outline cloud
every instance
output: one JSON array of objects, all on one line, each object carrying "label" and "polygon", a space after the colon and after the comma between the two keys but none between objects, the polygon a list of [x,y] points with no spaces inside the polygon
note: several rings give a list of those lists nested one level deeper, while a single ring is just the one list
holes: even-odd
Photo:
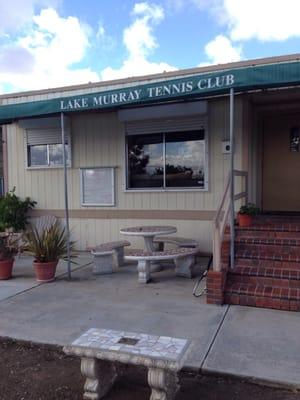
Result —
[{"label": "cloud", "polygon": [[208,62],[199,65],[202,66],[212,64],[219,64],[231,62],[240,61],[242,57],[242,48],[239,46],[233,46],[230,40],[226,36],[222,35],[218,35],[211,41],[206,44],[205,48],[205,52],[208,58]]},{"label": "cloud", "polygon": [[0,65],[4,67],[0,71],[0,85],[4,86],[8,84],[13,87],[13,90],[25,90],[68,85],[73,84],[99,80],[98,74],[89,68],[76,68],[73,66],[82,61],[89,46],[89,36],[91,32],[89,27],[83,24],[75,17],[61,18],[54,9],[49,8],[41,10],[40,14],[34,16],[31,25],[26,28],[26,34],[20,37],[10,46],[1,49],[0,54]]},{"label": "cloud", "polygon": [[127,50],[128,55],[119,69],[114,69],[110,67],[105,68],[101,73],[102,79],[106,80],[132,76],[143,75],[166,71],[175,70],[176,68],[164,62],[155,63],[148,60],[149,55],[159,46],[153,32],[153,27],[164,19],[164,11],[162,7],[158,5],[143,2],[135,4],[132,14],[135,19],[131,25],[124,30],[123,35],[123,42]]},{"label": "cloud", "polygon": [[245,1],[235,0],[224,0],[223,6],[232,40],[242,40],[257,39],[261,41],[283,41],[291,38],[300,36],[300,26],[299,22],[300,8],[300,0],[273,1],[269,0],[249,0]]},{"label": "cloud", "polygon": [[[234,41],[241,41],[255,39],[262,41],[281,41],[300,36],[300,26],[299,22],[300,8],[300,0],[294,0],[277,1],[268,0],[186,0],[185,4],[195,4],[200,10],[205,11],[212,15],[221,26],[226,27],[228,36]],[[167,0],[173,2],[177,5],[183,3],[183,0]]]},{"label": "cloud", "polygon": [[46,7],[50,6],[55,7],[60,3],[60,0],[15,0],[11,1],[1,0],[0,5],[0,35],[6,34],[10,34],[17,31],[27,23],[31,21],[37,7]]}]

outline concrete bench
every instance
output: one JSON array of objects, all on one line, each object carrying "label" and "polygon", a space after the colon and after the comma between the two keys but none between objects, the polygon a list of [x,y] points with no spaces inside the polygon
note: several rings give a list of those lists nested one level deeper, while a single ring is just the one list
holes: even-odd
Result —
[{"label": "concrete bench", "polygon": [[108,274],[113,272],[114,256],[116,256],[117,263],[118,267],[124,264],[124,247],[130,245],[130,242],[122,240],[124,241],[118,241],[105,243],[98,246],[91,250],[91,254],[93,255],[94,259],[94,267],[93,274]]},{"label": "concrete bench", "polygon": [[175,264],[175,269],[176,275],[191,278],[193,273],[192,268],[195,263],[195,256],[199,249],[187,248],[177,248],[168,250],[155,252],[151,252],[140,249],[129,249],[124,256],[126,260],[131,260],[138,261],[138,281],[141,283],[148,283],[151,279],[151,262],[169,260],[173,260]]},{"label": "concrete bench", "polygon": [[159,236],[154,239],[154,243],[156,244],[158,252],[159,251],[163,251],[164,249],[164,245],[165,243],[174,244],[178,247],[193,248],[199,247],[200,243],[196,240],[194,239],[179,237],[171,236],[169,237]]},{"label": "concrete bench", "polygon": [[125,365],[129,364],[148,368],[148,383],[151,389],[151,393],[150,400],[173,400],[179,388],[178,372],[182,367],[190,344],[190,340],[162,336],[158,336],[136,333],[92,328],[82,335],[69,346],[64,346],[64,352],[69,355],[77,356],[81,357],[81,371],[86,380],[84,386],[84,394],[83,398],[87,400],[97,400],[103,398],[109,391],[113,385],[118,375],[118,370],[115,364],[118,363]]}]

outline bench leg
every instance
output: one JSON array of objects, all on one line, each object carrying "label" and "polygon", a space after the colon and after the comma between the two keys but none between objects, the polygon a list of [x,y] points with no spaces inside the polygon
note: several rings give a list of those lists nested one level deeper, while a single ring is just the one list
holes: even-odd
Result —
[{"label": "bench leg", "polygon": [[150,271],[150,261],[139,260],[138,263],[137,270],[138,268],[138,282],[141,283],[147,283],[149,282],[151,278]]},{"label": "bench leg", "polygon": [[112,386],[117,376],[116,369],[112,363],[106,361],[102,361],[92,358],[81,358],[81,373],[86,379],[84,386],[84,393],[83,398],[87,400],[97,400],[101,399],[108,393]]},{"label": "bench leg", "polygon": [[115,250],[117,260],[117,264],[119,268],[121,266],[124,265],[124,247],[120,247],[116,249]]},{"label": "bench leg", "polygon": [[148,373],[148,382],[151,389],[151,393],[150,400],[171,400],[175,398],[176,393],[179,389],[178,380],[177,374],[174,372],[170,372],[162,369],[156,368],[149,368]]},{"label": "bench leg", "polygon": [[105,274],[109,274],[113,273],[113,254],[108,254],[104,255],[100,255],[94,256],[94,264],[93,273],[97,275]]},{"label": "bench leg", "polygon": [[177,276],[182,276],[188,278],[192,278],[192,272],[193,274],[192,268],[195,263],[195,257],[193,256],[186,256],[184,257],[179,257],[174,260],[175,262],[175,272]]}]

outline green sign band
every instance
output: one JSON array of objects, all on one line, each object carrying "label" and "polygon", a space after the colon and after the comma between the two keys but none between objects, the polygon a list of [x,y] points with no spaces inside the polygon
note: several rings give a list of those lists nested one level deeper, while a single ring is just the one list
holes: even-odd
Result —
[{"label": "green sign band", "polygon": [[163,101],[206,96],[210,94],[223,94],[228,92],[231,87],[238,91],[271,87],[280,87],[300,84],[300,61],[294,61],[254,66],[224,70],[212,73],[206,73],[148,84],[142,84],[135,86],[129,86],[112,90],[107,90],[96,93],[90,93],[83,95],[62,97],[53,99],[6,105],[0,106],[0,124],[10,123],[14,120],[22,118],[54,114],[62,112],[70,113],[71,112],[110,108],[147,103],[155,103]]}]

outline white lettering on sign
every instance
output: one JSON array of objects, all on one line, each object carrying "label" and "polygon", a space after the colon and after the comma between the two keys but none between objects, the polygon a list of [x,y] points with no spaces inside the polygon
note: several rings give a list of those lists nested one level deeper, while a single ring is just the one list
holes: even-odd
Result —
[{"label": "white lettering on sign", "polygon": [[61,110],[74,109],[78,109],[85,108],[89,106],[88,102],[88,98],[79,98],[81,99],[65,100],[67,101],[61,100]]},{"label": "white lettering on sign", "polygon": [[128,92],[129,93],[123,92],[115,93],[96,96],[93,97],[92,104],[93,107],[96,107],[104,105],[116,104],[120,104],[132,101],[140,100],[142,91],[141,89],[137,90],[133,90]]},{"label": "white lettering on sign", "polygon": [[219,88],[220,88],[233,85],[234,83],[234,75],[230,74],[227,75],[217,76],[209,78],[204,78],[199,80],[197,85],[200,90]]},{"label": "white lettering on sign", "polygon": [[188,82],[183,82],[176,84],[172,84],[159,86],[155,86],[148,88],[147,89],[147,93],[149,98],[171,95],[182,94],[190,92],[193,90],[193,82],[191,81],[186,81]]},{"label": "white lettering on sign", "polygon": [[194,89],[202,91],[228,87],[233,85],[235,82],[233,74],[224,75],[202,78],[197,83],[190,80],[173,83],[167,84],[169,83],[160,84],[142,89],[129,89],[117,92],[109,93],[106,92],[89,97],[80,98],[82,97],[60,101],[61,110],[75,110],[87,108],[95,108],[105,106],[110,106],[135,102],[142,100],[158,98],[169,96],[176,96],[185,94],[193,91]]}]

